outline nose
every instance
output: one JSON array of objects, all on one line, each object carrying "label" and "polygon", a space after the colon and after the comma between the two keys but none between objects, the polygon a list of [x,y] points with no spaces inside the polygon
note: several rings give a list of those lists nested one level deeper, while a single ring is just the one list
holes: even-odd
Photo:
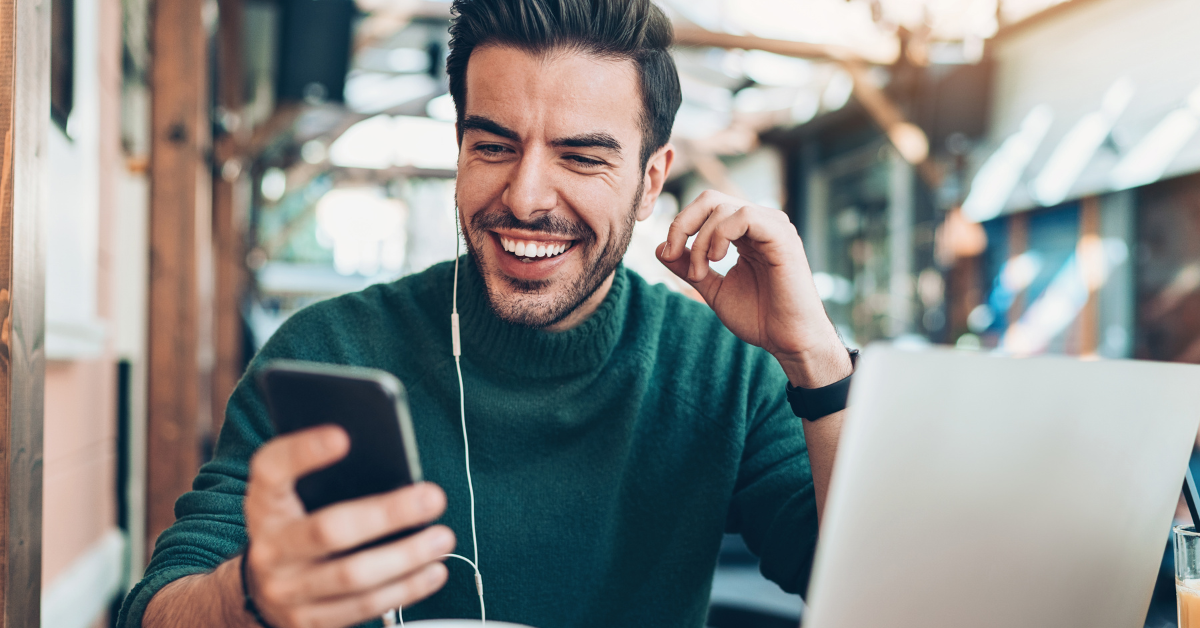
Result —
[{"label": "nose", "polygon": [[501,199],[517,219],[524,221],[532,220],[543,214],[551,212],[557,205],[557,193],[552,183],[548,164],[534,151],[524,153],[512,173]]}]

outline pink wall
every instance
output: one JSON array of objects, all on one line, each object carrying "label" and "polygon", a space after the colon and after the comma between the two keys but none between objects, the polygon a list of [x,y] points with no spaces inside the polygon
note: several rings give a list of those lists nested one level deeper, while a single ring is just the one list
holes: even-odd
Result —
[{"label": "pink wall", "polygon": [[43,528],[43,587],[51,582],[107,530],[115,525],[115,463],[116,459],[115,366],[111,359],[81,362],[56,362],[47,364],[45,388]]},{"label": "pink wall", "polygon": [[[47,363],[45,385],[42,587],[47,586],[116,523],[116,363],[110,339],[101,359]],[[121,0],[100,0],[98,6],[100,101],[99,237],[97,315],[112,325],[114,274],[112,265],[117,176],[124,160],[120,145],[120,88]]]}]

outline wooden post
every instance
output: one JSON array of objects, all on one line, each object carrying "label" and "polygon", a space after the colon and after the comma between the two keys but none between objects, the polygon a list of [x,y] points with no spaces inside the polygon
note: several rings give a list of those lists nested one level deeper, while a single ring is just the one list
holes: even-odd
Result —
[{"label": "wooden post", "polygon": [[238,149],[248,138],[247,123],[240,118],[244,103],[244,92],[242,45],[244,7],[242,0],[221,0],[217,42],[217,100],[227,119],[227,133],[216,140],[212,201],[215,276],[214,297],[214,334],[215,356],[212,379],[213,439],[219,433],[228,399],[242,374],[243,354],[243,339],[240,307],[246,283],[244,240],[249,198],[246,192],[245,160]]},{"label": "wooden post", "polygon": [[0,564],[4,627],[36,626],[40,625],[42,497],[42,453],[44,386],[44,233],[41,219],[44,204],[42,166],[49,120],[49,2],[34,0],[0,0],[0,236]]},{"label": "wooden post", "polygon": [[152,90],[150,160],[150,256],[148,373],[147,480],[147,540],[151,547],[159,534],[174,521],[174,501],[189,488],[199,464],[202,409],[208,407],[207,399],[202,399],[203,375],[200,365],[203,309],[201,278],[208,275],[202,261],[208,259],[210,225],[205,152],[208,146],[206,36],[201,15],[202,0],[173,0],[154,3],[151,30],[152,61],[149,84]]},{"label": "wooden post", "polygon": [[[1029,216],[1026,211],[1008,216],[1008,228],[1009,232],[1008,245],[1008,259],[1011,260],[1025,253],[1028,249]],[[1020,319],[1025,310],[1028,293],[1028,289],[1022,289],[1014,298],[1007,314],[1007,322],[1010,326]]]},{"label": "wooden post", "polygon": [[946,325],[948,330],[947,341],[953,345],[961,335],[969,331],[967,320],[971,311],[982,302],[983,296],[980,275],[980,256],[958,257],[947,273],[946,303],[947,313]]},{"label": "wooden post", "polygon": [[1080,228],[1080,244],[1077,248],[1077,260],[1088,283],[1088,300],[1078,318],[1078,351],[1081,356],[1096,357],[1099,346],[1099,312],[1098,291],[1102,281],[1091,278],[1096,274],[1103,275],[1103,270],[1099,267],[1104,264],[1100,239],[1100,204],[1098,196],[1088,196],[1081,199],[1079,220]]}]

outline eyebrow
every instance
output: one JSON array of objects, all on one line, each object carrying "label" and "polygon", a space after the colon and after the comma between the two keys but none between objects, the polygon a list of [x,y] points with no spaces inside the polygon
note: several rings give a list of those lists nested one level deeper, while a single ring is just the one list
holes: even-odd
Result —
[{"label": "eyebrow", "polygon": [[619,153],[622,148],[620,143],[612,135],[602,132],[593,132],[569,137],[556,139],[551,142],[551,145],[558,147],[581,148],[601,148],[610,150]]},{"label": "eyebrow", "polygon": [[478,130],[502,137],[514,141],[520,141],[519,134],[515,131],[504,126],[486,117],[475,115],[465,117],[461,124],[461,128],[464,133],[469,130]]},{"label": "eyebrow", "polygon": [[[622,149],[620,142],[610,134],[603,132],[593,132],[552,140],[551,145],[556,147],[579,148],[601,148],[620,153]],[[478,130],[505,138],[514,141],[520,141],[519,133],[497,122],[486,117],[475,115],[465,116],[460,126],[464,133],[469,130]]]}]

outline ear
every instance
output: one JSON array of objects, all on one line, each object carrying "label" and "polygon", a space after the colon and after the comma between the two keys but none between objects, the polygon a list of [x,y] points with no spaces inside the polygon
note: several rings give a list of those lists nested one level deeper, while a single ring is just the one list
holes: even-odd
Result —
[{"label": "ear", "polygon": [[675,154],[673,144],[667,143],[656,151],[648,160],[643,185],[643,194],[638,209],[636,218],[640,221],[646,220],[652,214],[654,206],[662,190],[669,173]]}]

